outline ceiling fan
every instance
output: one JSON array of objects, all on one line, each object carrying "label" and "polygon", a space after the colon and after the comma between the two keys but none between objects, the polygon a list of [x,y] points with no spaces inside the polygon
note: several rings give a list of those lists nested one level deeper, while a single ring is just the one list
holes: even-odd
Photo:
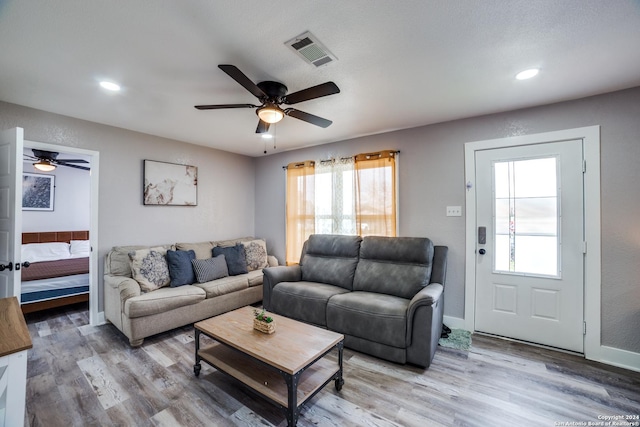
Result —
[{"label": "ceiling fan", "polygon": [[54,170],[58,166],[63,166],[85,170],[89,171],[91,167],[81,166],[74,163],[89,163],[88,161],[81,159],[57,159],[59,153],[43,150],[33,149],[33,157],[24,153],[24,159],[27,161],[36,160],[33,166],[40,171],[49,172]]},{"label": "ceiling fan", "polygon": [[260,119],[255,133],[267,133],[271,124],[279,122],[286,115],[325,128],[332,124],[332,121],[292,108],[280,108],[281,104],[290,105],[341,92],[334,82],[328,82],[292,93],[287,95],[287,88],[284,84],[273,81],[265,81],[255,84],[241,71],[233,65],[218,65],[219,68],[259,99],[262,105],[242,104],[198,105],[194,107],[200,110],[238,108],[257,108],[256,113]]}]

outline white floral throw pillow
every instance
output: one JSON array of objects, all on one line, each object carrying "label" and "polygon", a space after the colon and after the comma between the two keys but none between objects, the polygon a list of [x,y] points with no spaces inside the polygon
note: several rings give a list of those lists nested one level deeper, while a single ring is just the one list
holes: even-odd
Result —
[{"label": "white floral throw pillow", "polygon": [[170,284],[170,278],[168,265],[166,259],[166,249],[161,247],[153,247],[155,248],[137,250],[129,253],[129,257],[131,262],[132,277],[139,283],[143,292],[149,292]]},{"label": "white floral throw pillow", "polygon": [[248,271],[258,270],[264,268],[268,266],[267,257],[267,253],[266,242],[260,238],[255,240],[242,242],[245,249],[245,253],[247,268]]}]

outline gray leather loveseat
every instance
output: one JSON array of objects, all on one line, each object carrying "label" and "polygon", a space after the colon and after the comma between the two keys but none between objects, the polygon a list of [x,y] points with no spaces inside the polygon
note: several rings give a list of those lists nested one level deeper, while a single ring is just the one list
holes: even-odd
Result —
[{"label": "gray leather loveseat", "polygon": [[263,306],[268,311],[327,328],[345,335],[345,346],[384,359],[400,363],[409,363],[427,368],[433,359],[442,329],[443,305],[443,288],[445,281],[448,247],[434,246],[429,238],[398,237],[367,237],[317,234],[310,237],[304,245],[299,265],[274,267],[264,270],[263,287]]}]

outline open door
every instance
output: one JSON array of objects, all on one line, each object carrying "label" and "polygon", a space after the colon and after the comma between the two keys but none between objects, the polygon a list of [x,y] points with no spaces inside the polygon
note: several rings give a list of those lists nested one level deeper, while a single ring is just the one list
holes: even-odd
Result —
[{"label": "open door", "polygon": [[22,128],[15,128],[0,132],[0,298],[15,296],[20,298],[21,237],[22,221],[22,190],[21,186],[22,178],[22,162],[24,133]]}]

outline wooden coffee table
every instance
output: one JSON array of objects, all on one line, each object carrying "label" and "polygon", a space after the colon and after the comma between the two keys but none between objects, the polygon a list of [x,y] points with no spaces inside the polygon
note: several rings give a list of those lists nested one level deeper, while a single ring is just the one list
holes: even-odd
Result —
[{"label": "wooden coffee table", "polygon": [[[343,375],[343,335],[284,317],[269,313],[276,321],[276,333],[266,334],[253,329],[253,307],[245,307],[202,321],[195,324],[195,357],[194,374],[199,376],[202,360],[218,370],[233,377],[285,411],[289,426],[295,426],[303,403],[311,398],[330,382],[335,380],[335,387],[339,392],[344,384]],[[200,334],[208,336],[216,341],[213,345],[200,348]],[[338,353],[338,363],[332,362],[324,357],[335,348]]]}]

